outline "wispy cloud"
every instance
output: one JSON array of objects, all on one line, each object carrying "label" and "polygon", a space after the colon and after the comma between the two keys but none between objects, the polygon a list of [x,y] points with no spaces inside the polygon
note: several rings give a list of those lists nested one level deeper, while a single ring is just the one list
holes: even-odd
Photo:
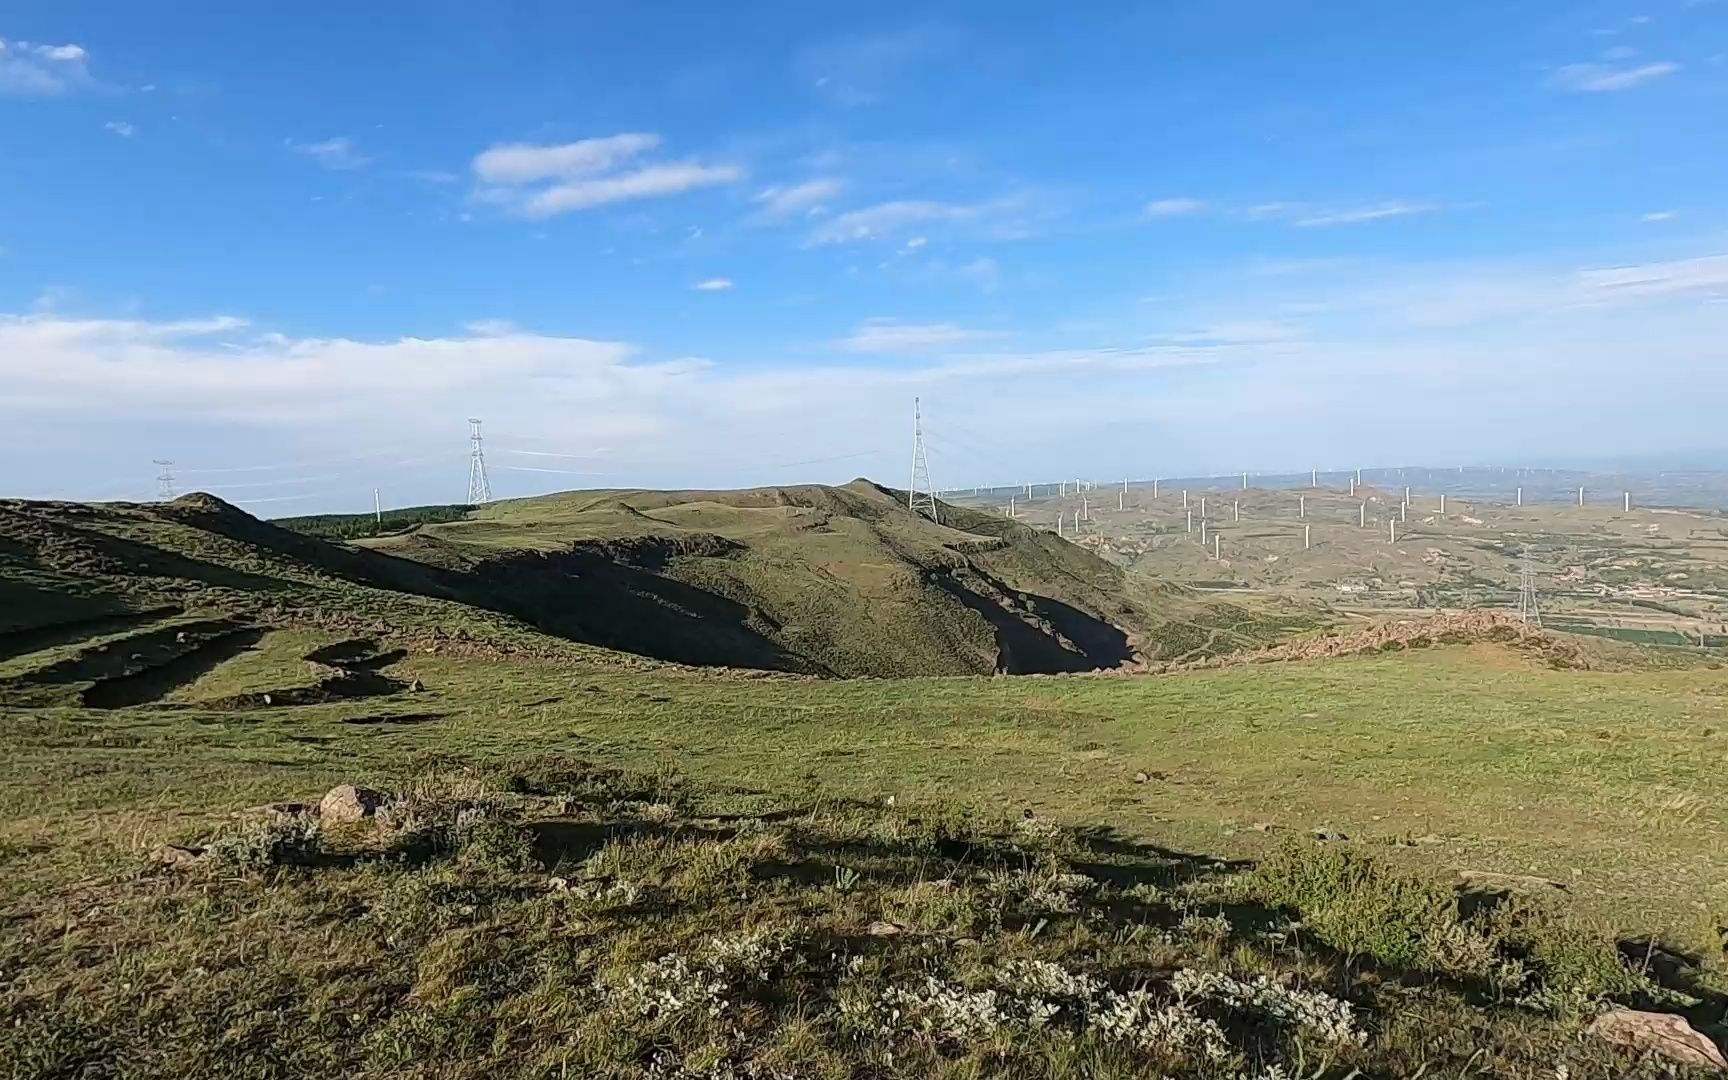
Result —
[{"label": "wispy cloud", "polygon": [[1029,228],[1023,220],[1028,209],[1024,200],[1015,197],[976,203],[952,203],[928,200],[896,200],[846,212],[825,221],[809,233],[805,243],[811,246],[859,243],[892,239],[910,229],[944,225],[965,225],[999,239],[1025,235]]},{"label": "wispy cloud", "polygon": [[347,137],[336,137],[317,142],[305,143],[289,139],[285,144],[295,152],[313,160],[325,168],[336,171],[346,171],[362,168],[370,164],[371,159],[361,154],[353,141]]},{"label": "wispy cloud", "polygon": [[1575,280],[1585,289],[1596,293],[1626,296],[1647,296],[1705,291],[1728,290],[1728,254],[1586,270],[1578,272]]},{"label": "wispy cloud", "polygon": [[492,147],[475,157],[472,167],[480,186],[475,193],[476,199],[498,205],[527,218],[542,218],[619,202],[659,197],[735,182],[746,175],[742,167],[730,164],[708,164],[692,161],[638,164],[642,155],[661,146],[660,136],[644,133],[627,133],[557,145],[507,144]]},{"label": "wispy cloud", "polygon": [[1197,198],[1185,197],[1173,197],[1154,200],[1147,203],[1143,209],[1144,216],[1151,218],[1165,218],[1185,216],[1196,214],[1206,209],[1206,202]]},{"label": "wispy cloud", "polygon": [[837,348],[851,352],[871,354],[889,354],[947,349],[955,346],[1005,337],[1003,333],[966,328],[950,323],[912,324],[890,319],[872,319],[860,324],[852,333],[834,343]]},{"label": "wispy cloud", "polygon": [[50,45],[0,38],[0,96],[41,97],[61,95],[94,85],[88,69],[89,53],[77,44]]},{"label": "wispy cloud", "polygon": [[731,279],[718,277],[704,280],[693,285],[692,289],[697,291],[712,292],[728,291],[734,289],[734,283]]},{"label": "wispy cloud", "polygon": [[482,152],[473,161],[474,174],[482,181],[497,184],[525,184],[543,180],[575,178],[603,173],[660,146],[662,137],[651,133],[623,133],[554,145],[517,143],[496,145]]},{"label": "wispy cloud", "polygon": [[104,129],[121,137],[129,139],[135,137],[136,130],[133,125],[125,121],[108,121],[103,125]]},{"label": "wispy cloud", "polygon": [[1673,220],[1679,216],[1679,212],[1675,210],[1650,211],[1642,214],[1640,220],[1646,223],[1655,223]]},{"label": "wispy cloud", "polygon": [[827,201],[839,194],[844,188],[844,182],[836,178],[818,178],[787,186],[775,186],[764,189],[754,200],[759,206],[761,216],[770,219],[782,219],[801,214],[807,215],[822,212]]},{"label": "wispy cloud", "polygon": [[1440,209],[1439,205],[1428,203],[1416,203],[1394,200],[1359,206],[1327,210],[1297,217],[1292,223],[1299,227],[1325,227],[1374,221],[1397,217],[1431,213]]},{"label": "wispy cloud", "polygon": [[1640,65],[1616,65],[1604,63],[1584,63],[1565,65],[1555,70],[1550,79],[1551,85],[1563,90],[1575,92],[1611,92],[1629,89],[1652,80],[1672,74],[1680,70],[1680,64],[1668,61],[1658,61]]}]

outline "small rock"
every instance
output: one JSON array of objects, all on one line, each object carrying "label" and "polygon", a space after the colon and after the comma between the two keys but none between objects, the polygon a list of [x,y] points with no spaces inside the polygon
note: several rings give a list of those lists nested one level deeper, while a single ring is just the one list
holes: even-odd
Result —
[{"label": "small rock", "polygon": [[954,940],[953,945],[960,947],[971,947],[979,944],[978,939],[970,937],[962,937]]},{"label": "small rock", "polygon": [[416,678],[411,681],[408,687],[408,691],[412,693],[419,693],[424,691],[425,687],[420,679]]},{"label": "small rock", "polygon": [[871,923],[868,928],[868,933],[873,936],[884,937],[891,937],[900,935],[903,931],[901,927],[893,923],[879,920]]},{"label": "small rock", "polygon": [[1616,1008],[1604,1013],[1591,1023],[1586,1031],[1608,1043],[1634,1050],[1653,1052],[1681,1064],[1728,1073],[1728,1062],[1714,1042],[1691,1026],[1685,1018],[1677,1015]]},{"label": "small rock", "polygon": [[1276,828],[1276,824],[1269,822],[1257,822],[1252,825],[1253,830],[1264,833],[1273,832]]},{"label": "small rock", "polygon": [[327,823],[353,822],[373,817],[377,809],[384,804],[385,798],[381,793],[368,788],[351,785],[340,785],[327,792],[319,804],[320,817]]},{"label": "small rock", "polygon": [[1144,784],[1150,780],[1149,774],[1144,771],[1137,771],[1133,778],[1135,783]]},{"label": "small rock", "polygon": [[262,696],[262,705],[269,706],[273,704],[273,699],[271,693],[264,693]]},{"label": "small rock", "polygon": [[205,853],[203,848],[182,846],[162,843],[153,853],[154,860],[170,867],[184,867],[192,865],[202,859]]},{"label": "small rock", "polygon": [[1324,828],[1312,829],[1312,836],[1317,840],[1323,842],[1337,842],[1346,841],[1350,838],[1342,831]]},{"label": "small rock", "polygon": [[1412,844],[1417,845],[1431,845],[1443,843],[1443,838],[1438,835],[1433,833],[1429,833],[1412,839]]},{"label": "small rock", "polygon": [[550,891],[566,892],[570,891],[571,886],[569,881],[562,877],[551,877],[546,884]]}]

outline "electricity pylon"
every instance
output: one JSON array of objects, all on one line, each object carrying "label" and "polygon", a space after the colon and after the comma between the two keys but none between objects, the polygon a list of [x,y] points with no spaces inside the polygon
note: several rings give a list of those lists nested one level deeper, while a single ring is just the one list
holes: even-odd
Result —
[{"label": "electricity pylon", "polygon": [[1541,618],[1538,606],[1533,574],[1530,566],[1528,549],[1523,552],[1520,568],[1520,592],[1518,612],[1521,621],[1541,627]]},{"label": "electricity pylon", "polygon": [[482,421],[476,418],[469,418],[471,445],[467,503],[472,506],[477,506],[491,501],[492,497],[485,465],[481,427]]},{"label": "electricity pylon", "polygon": [[914,397],[914,436],[911,481],[908,494],[908,508],[914,513],[927,512],[933,522],[940,523],[934,486],[931,479],[922,429],[921,414],[919,399]]}]

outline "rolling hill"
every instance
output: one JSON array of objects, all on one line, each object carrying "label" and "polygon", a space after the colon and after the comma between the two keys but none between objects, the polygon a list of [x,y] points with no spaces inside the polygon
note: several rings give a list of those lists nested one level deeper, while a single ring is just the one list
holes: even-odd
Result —
[{"label": "rolling hill", "polygon": [[[397,531],[344,543],[311,534],[352,532],[341,518],[266,523],[206,494],[162,504],[0,502],[0,657],[32,657],[0,672],[13,697],[37,702],[70,691],[103,697],[97,684],[129,680],[119,699],[141,701],[253,649],[259,634],[320,629],[310,649],[363,640],[374,653],[389,648],[493,651],[622,663],[651,660],[837,677],[1076,672],[1213,654],[1266,640],[1303,621],[1297,616],[1266,618],[1174,587],[1127,584],[1118,568],[1059,538],[979,511],[944,506],[942,525],[907,512],[900,495],[862,480],[840,487],[805,486],[719,492],[586,491],[492,504],[450,521],[428,514]],[[308,685],[352,686],[351,672],[325,671]]]}]

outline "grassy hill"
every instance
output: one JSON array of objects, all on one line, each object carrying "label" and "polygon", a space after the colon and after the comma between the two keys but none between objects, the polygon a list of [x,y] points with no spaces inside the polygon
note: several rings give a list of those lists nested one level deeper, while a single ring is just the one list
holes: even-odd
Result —
[{"label": "grassy hill", "polygon": [[[1131,592],[1118,568],[1055,536],[979,511],[945,505],[940,525],[908,512],[903,495],[861,480],[841,487],[805,486],[706,492],[599,491],[504,502],[482,508],[463,521],[428,524],[405,533],[362,542],[370,549],[468,574],[487,603],[510,608],[551,633],[666,659],[847,676],[1088,671],[1166,655],[1160,629],[1175,618],[1206,617],[1208,606],[1150,590]],[[1218,642],[1207,632],[1171,634],[1169,639],[1226,648],[1275,635],[1281,626],[1260,625]],[[1221,630],[1243,621],[1227,611],[1215,619]]]},{"label": "grassy hill", "polygon": [[1128,587],[1120,570],[1075,545],[981,512],[947,507],[941,525],[907,512],[900,495],[860,481],[838,488],[812,486],[725,492],[585,492],[500,503],[460,515],[450,506],[397,512],[394,532],[343,542],[331,539],[368,531],[345,517],[262,522],[211,496],[191,495],[165,505],[0,502],[0,695],[18,703],[138,703],[178,696],[212,670],[229,698],[394,692],[390,685],[323,662],[319,649],[340,645],[355,656],[380,656],[394,649],[530,654],[578,663],[640,663],[650,660],[833,676],[887,676],[1084,671],[1185,655],[1211,655],[1277,636],[1303,618],[1265,619],[1176,587]]}]

